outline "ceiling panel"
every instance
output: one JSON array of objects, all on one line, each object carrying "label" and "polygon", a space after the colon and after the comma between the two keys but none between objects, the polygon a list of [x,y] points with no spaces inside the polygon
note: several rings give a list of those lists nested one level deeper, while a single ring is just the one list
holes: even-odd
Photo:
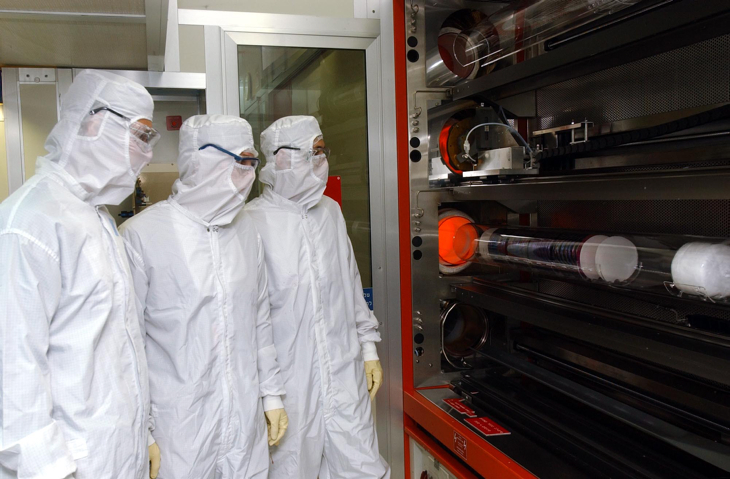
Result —
[{"label": "ceiling panel", "polygon": [[0,10],[12,10],[31,11],[54,12],[97,13],[128,14],[145,14],[145,0],[129,0],[121,1],[97,0],[0,0]]},{"label": "ceiling panel", "polygon": [[[84,22],[62,22],[39,20],[0,19],[0,66],[39,66],[122,69],[147,69],[146,30],[145,24],[120,23],[107,23],[95,24]],[[114,3],[112,2],[72,2],[66,0],[58,3]],[[37,3],[56,3],[54,2],[33,2]]]}]

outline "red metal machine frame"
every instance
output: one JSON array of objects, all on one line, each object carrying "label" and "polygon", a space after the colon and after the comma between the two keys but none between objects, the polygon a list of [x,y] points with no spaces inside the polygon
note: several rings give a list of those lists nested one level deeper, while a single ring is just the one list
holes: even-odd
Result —
[{"label": "red metal machine frame", "polygon": [[[405,1],[393,0],[396,112],[398,196],[400,239],[400,269],[401,291],[402,349],[404,419],[405,467],[406,474],[410,477],[411,472],[409,438],[412,438],[450,470],[454,474],[463,479],[472,479],[477,477],[470,469],[483,476],[492,479],[535,479],[533,475],[429,401],[414,388],[412,342],[411,270],[409,164],[409,144],[406,62],[405,22]],[[462,443],[458,450],[455,446],[455,433]],[[462,464],[454,455],[467,456]]]}]

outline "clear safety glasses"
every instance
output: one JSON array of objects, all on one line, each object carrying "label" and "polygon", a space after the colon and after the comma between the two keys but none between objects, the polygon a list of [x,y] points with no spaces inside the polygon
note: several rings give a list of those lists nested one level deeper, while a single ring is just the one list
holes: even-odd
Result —
[{"label": "clear safety glasses", "polygon": [[[327,147],[318,147],[316,148],[310,149],[310,158],[318,156],[324,155],[328,158],[330,155],[330,149]],[[279,151],[283,149],[297,151],[301,151],[301,148],[286,146],[282,146],[273,152],[275,156]]]},{"label": "clear safety glasses", "polygon": [[88,114],[94,115],[102,111],[107,111],[125,120],[130,122],[130,127],[129,125],[130,132],[133,136],[150,147],[153,148],[160,139],[160,133],[152,127],[138,121],[131,122],[131,119],[108,107],[99,107],[91,110]]},{"label": "clear safety glasses", "polygon": [[[328,158],[330,154],[330,149],[326,147],[317,147],[309,150],[307,160],[312,162],[313,167],[316,168],[320,167]],[[277,169],[281,170],[291,168],[290,159],[286,159],[290,162],[286,163],[282,157],[281,159],[276,155],[282,150],[301,151],[301,148],[286,146],[282,146],[274,151],[274,155],[277,156]]]},{"label": "clear safety glasses", "polygon": [[214,144],[208,144],[203,145],[198,150],[202,150],[206,148],[211,147],[233,157],[240,165],[254,167],[252,168],[256,169],[259,163],[259,159],[252,157],[244,157],[233,153],[229,151]]}]

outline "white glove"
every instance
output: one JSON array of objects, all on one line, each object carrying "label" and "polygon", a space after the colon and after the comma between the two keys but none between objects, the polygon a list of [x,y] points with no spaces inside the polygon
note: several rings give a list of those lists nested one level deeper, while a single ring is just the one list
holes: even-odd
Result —
[{"label": "white glove", "polygon": [[155,442],[148,447],[150,464],[150,473],[149,475],[150,479],[156,479],[158,475],[160,467],[161,459],[161,453],[159,447]]},{"label": "white glove", "polygon": [[288,427],[289,421],[285,410],[282,408],[280,409],[274,409],[269,411],[265,411],[265,415],[268,429],[268,442],[269,446],[278,446],[280,441]]},{"label": "white glove", "polygon": [[367,381],[368,390],[372,401],[373,400],[383,382],[383,370],[379,360],[373,360],[369,361],[365,361],[365,370]]}]

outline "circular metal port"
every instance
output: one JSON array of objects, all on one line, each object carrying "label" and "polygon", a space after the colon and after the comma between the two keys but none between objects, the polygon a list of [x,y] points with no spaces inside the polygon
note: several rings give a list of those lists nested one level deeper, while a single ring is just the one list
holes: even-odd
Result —
[{"label": "circular metal port", "polygon": [[455,250],[455,246],[454,242],[456,233],[460,227],[473,222],[473,219],[468,215],[460,211],[453,209],[443,209],[439,211],[438,223],[439,245],[439,273],[450,275],[459,273],[465,270],[471,264],[458,256]]},{"label": "circular metal port", "polygon": [[463,358],[474,355],[474,350],[479,350],[487,341],[489,333],[489,321],[485,312],[479,308],[456,301],[448,301],[442,309],[441,316],[441,330],[442,350],[447,361],[453,366],[459,368],[469,367],[464,363]]}]

